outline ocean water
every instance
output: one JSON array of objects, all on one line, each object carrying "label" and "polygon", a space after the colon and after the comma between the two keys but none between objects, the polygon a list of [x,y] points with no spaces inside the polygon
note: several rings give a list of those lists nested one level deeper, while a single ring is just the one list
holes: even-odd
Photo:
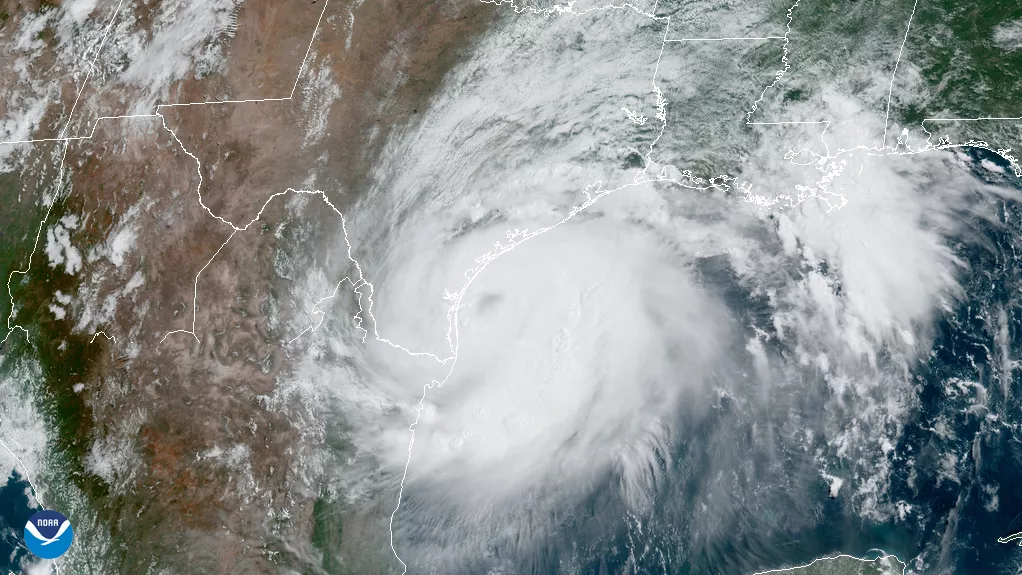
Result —
[{"label": "ocean water", "polygon": [[22,533],[25,525],[29,519],[38,509],[31,505],[29,495],[30,485],[14,470],[7,479],[6,484],[0,487],[0,573],[21,573],[30,562],[32,557],[22,540]]},{"label": "ocean water", "polygon": [[[910,573],[979,575],[1020,572],[1019,548],[996,539],[1022,529],[1022,450],[1017,360],[1020,356],[1022,206],[998,193],[976,194],[974,218],[955,199],[975,192],[936,171],[955,153],[933,152],[913,160],[847,154],[826,174],[784,156],[785,139],[816,147],[824,138],[749,127],[740,121],[780,66],[776,43],[742,52],[729,45],[664,44],[666,24],[623,9],[568,18],[510,18],[451,81],[423,121],[396,139],[373,179],[383,183],[350,218],[358,257],[380,275],[377,314],[386,333],[438,371],[439,358],[459,358],[446,388],[434,387],[406,355],[344,357],[344,370],[310,353],[317,388],[348,381],[357,367],[370,385],[333,388],[358,431],[351,441],[380,461],[380,476],[401,488],[404,508],[391,519],[398,547],[415,572],[747,574],[840,552],[866,556],[882,549],[910,562]],[[834,118],[834,148],[867,144],[888,128],[875,109],[858,110],[842,84],[817,86],[824,95],[763,109],[764,120]],[[840,175],[828,193],[787,210],[779,199],[760,212],[737,192],[628,182],[647,160],[654,176],[663,162],[741,176],[768,200]],[[440,296],[464,284],[464,270],[508,230],[547,229],[590,195],[596,180],[622,190],[491,266],[467,295],[460,325]],[[14,472],[0,491],[0,570],[22,571],[30,558],[19,538],[32,511],[25,481]],[[997,155],[966,149],[957,170],[992,188],[1017,187]],[[755,34],[782,34],[787,3],[767,11],[735,10]],[[672,20],[672,38],[706,36],[688,10]],[[339,355],[367,334],[349,326],[327,348]],[[848,194],[848,206],[831,214],[829,197]],[[413,453],[406,428],[423,414]],[[649,90],[655,81],[666,92],[665,110]],[[524,335],[516,340],[491,337],[513,329]],[[345,490],[348,473],[328,473]],[[905,17],[885,41],[897,43]],[[873,69],[873,53],[857,55]],[[315,337],[331,337],[329,323]],[[955,281],[941,282],[950,267]]]},{"label": "ocean water", "polygon": [[[911,573],[1011,573],[1014,548],[995,541],[1010,532],[1019,498],[1010,476],[1017,464],[1014,364],[1018,350],[1016,243],[1021,235],[1017,185],[995,155],[965,150],[876,154],[862,147],[884,132],[884,117],[839,91],[782,109],[784,120],[831,118],[826,133],[751,128],[741,140],[715,139],[715,153],[746,158],[728,189],[700,189],[688,180],[653,179],[664,157],[684,168],[702,165],[702,147],[685,134],[691,121],[717,122],[716,107],[681,101],[688,81],[714,79],[707,66],[733,62],[731,55],[671,45],[658,60],[663,29],[630,13],[607,11],[579,18],[515,19],[481,43],[477,57],[454,73],[421,124],[389,144],[377,186],[351,208],[345,244],[366,270],[374,270],[372,319],[389,340],[448,359],[440,376],[395,361],[395,349],[335,345],[362,337],[341,321],[328,321],[315,336],[349,356],[365,388],[350,383],[353,375],[309,354],[307,381],[326,381],[356,431],[353,443],[376,456],[385,475],[401,482],[401,505],[392,518],[394,550],[417,573],[747,573],[804,563],[823,555],[889,552],[910,563]],[[685,116],[664,122],[644,180],[622,158],[651,148],[647,124],[627,120],[620,107],[657,119],[657,99],[646,97],[654,69],[663,78],[668,108]],[[412,451],[406,427],[393,420],[416,421]],[[605,80],[567,72],[583,68],[605,74]]]},{"label": "ocean water", "polygon": [[[913,526],[918,542],[910,557],[917,555],[925,566],[919,572],[976,574],[991,573],[1016,573],[1022,561],[1017,543],[1000,544],[996,539],[1022,530],[1022,437],[1018,428],[1022,420],[1022,402],[1017,359],[1022,353],[1022,260],[1022,207],[1016,202],[1002,200],[997,221],[972,221],[973,241],[959,245],[955,251],[969,267],[962,281],[967,296],[955,309],[937,318],[937,334],[928,360],[916,369],[919,403],[896,450],[905,464],[899,467],[890,486],[891,496],[913,504],[916,521]],[[981,149],[970,152],[975,176],[988,180],[992,174],[980,166],[983,161],[1006,167],[1002,159]],[[992,183],[1019,187],[1018,179],[995,178]]]},{"label": "ocean water", "polygon": [[[959,575],[1017,573],[1019,549],[996,539],[1021,529],[1022,492],[1015,481],[1022,467],[1016,358],[1020,357],[1019,256],[1022,252],[1022,206],[1008,193],[987,195],[969,184],[949,193],[976,196],[975,219],[963,211],[959,231],[944,242],[957,267],[958,295],[936,306],[919,329],[910,359],[893,342],[872,347],[874,367],[861,366],[856,385],[843,385],[836,373],[796,359],[808,340],[781,337],[773,324],[781,311],[763,287],[776,280],[767,273],[741,275],[732,256],[711,255],[692,258],[691,276],[727,310],[731,331],[714,342],[729,353],[706,376],[707,384],[686,394],[670,417],[671,439],[650,449],[641,466],[650,479],[636,486],[627,467],[596,468],[575,491],[585,498],[516,508],[514,533],[491,527],[493,535],[459,558],[446,550],[424,551],[460,527],[456,513],[444,510],[442,528],[399,531],[398,539],[420,565],[439,564],[450,573],[654,573],[747,575],[840,553],[869,558],[881,552],[894,554],[909,565],[907,573]],[[979,187],[1018,188],[1018,183],[988,167],[1004,163],[981,149],[961,154],[935,151]],[[842,294],[840,270],[824,262],[813,268],[795,264],[780,270],[782,286],[799,285],[814,274],[834,282]],[[407,516],[431,526],[426,504],[412,492]],[[684,386],[687,373],[679,369],[657,383],[663,387]],[[755,245],[765,258],[779,249],[767,238]],[[834,498],[825,472],[845,481]],[[761,341],[762,353],[740,353],[749,341]],[[604,200],[609,213],[626,195]],[[666,318],[679,309],[656,304]],[[919,189],[943,185],[920,180]],[[765,356],[772,372],[757,363]]]},{"label": "ocean water", "polygon": [[[614,489],[595,494],[581,513],[576,513],[560,541],[549,543],[546,565],[530,565],[521,572],[553,572],[567,560],[586,573],[624,573],[742,574],[806,563],[815,558],[840,553],[872,558],[880,549],[908,563],[906,573],[973,575],[1018,573],[1022,557],[1016,542],[1001,544],[996,539],[1022,530],[1022,435],[1022,406],[1017,359],[1022,353],[1022,309],[1019,296],[1022,280],[1022,204],[1000,199],[999,220],[969,222],[971,232],[952,248],[966,270],[960,277],[966,296],[937,317],[931,353],[913,367],[915,397],[901,437],[890,454],[893,469],[889,485],[877,497],[898,504],[906,513],[881,520],[865,518],[860,507],[850,504],[846,492],[835,498],[828,497],[828,484],[815,470],[814,458],[797,449],[797,438],[774,432],[772,454],[765,452],[756,435],[773,419],[775,431],[784,429],[784,412],[764,418],[744,410],[741,402],[725,397],[707,415],[678,422],[688,440],[677,444],[649,514],[592,538],[592,533],[628,511],[608,503]],[[729,293],[730,305],[755,317],[762,305],[753,294],[727,279],[731,275],[718,264],[707,264],[721,293]],[[968,152],[974,175],[997,185],[1022,186],[993,176],[980,162],[1004,163],[1000,158],[981,149]],[[722,475],[713,462],[723,450],[735,450],[747,464]],[[822,409],[822,399],[813,397],[811,375],[805,374],[797,410]],[[571,543],[587,539],[599,541],[586,550]]]}]

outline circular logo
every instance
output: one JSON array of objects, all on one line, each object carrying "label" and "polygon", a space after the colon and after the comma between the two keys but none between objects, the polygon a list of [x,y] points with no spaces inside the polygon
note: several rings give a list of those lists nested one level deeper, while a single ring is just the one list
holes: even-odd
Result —
[{"label": "circular logo", "polygon": [[25,544],[32,553],[43,559],[55,559],[64,554],[71,546],[74,534],[70,523],[64,515],[58,512],[49,510],[43,510],[34,514],[25,526],[24,535]]}]

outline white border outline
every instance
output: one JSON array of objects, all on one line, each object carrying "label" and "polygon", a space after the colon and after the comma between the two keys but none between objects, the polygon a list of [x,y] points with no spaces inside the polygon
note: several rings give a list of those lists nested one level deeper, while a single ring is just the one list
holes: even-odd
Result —
[{"label": "white border outline", "polygon": [[[663,123],[660,133],[650,146],[650,152],[646,155],[648,163],[636,176],[634,182],[611,190],[602,190],[602,182],[597,181],[583,191],[588,200],[580,206],[573,207],[569,215],[557,223],[535,231],[521,230],[508,231],[506,235],[507,243],[497,242],[492,250],[476,260],[477,266],[465,272],[467,280],[460,291],[454,294],[447,293],[447,298],[454,302],[448,313],[448,341],[452,346],[453,356],[441,360],[430,353],[413,353],[380,337],[374,320],[375,338],[414,355],[425,355],[445,364],[451,362],[447,377],[441,382],[434,381],[424,387],[416,418],[409,428],[412,433],[408,449],[409,456],[406,463],[396,506],[390,517],[390,527],[391,549],[407,573],[407,565],[398,555],[394,546],[393,522],[400,505],[414,441],[414,427],[418,422],[423,407],[426,391],[436,386],[442,386],[453,372],[457,359],[457,316],[461,300],[473,281],[483,269],[499,257],[522,243],[562,224],[606,195],[650,180],[644,178],[649,165],[653,148],[663,134],[666,127],[666,118],[664,112],[667,103],[655,82],[659,69],[659,57],[653,80],[653,90],[658,96],[658,117]],[[161,342],[174,333],[188,333],[198,341],[195,331],[197,300],[197,283],[202,272],[239,231],[244,231],[259,219],[266,206],[276,197],[291,192],[298,193],[319,194],[341,218],[347,242],[347,233],[343,215],[329,200],[324,192],[318,191],[288,189],[270,196],[254,219],[241,228],[212,212],[203,202],[201,196],[202,175],[201,164],[196,156],[187,150],[176,134],[167,126],[165,116],[159,112],[163,108],[199,105],[253,103],[272,101],[278,102],[292,100],[303,73],[323,16],[329,4],[328,0],[324,4],[290,95],[283,98],[211,101],[156,105],[157,113],[120,116],[106,116],[97,118],[88,136],[79,136],[0,142],[0,145],[60,141],[66,142],[61,162],[61,175],[64,170],[64,162],[69,142],[92,138],[100,121],[114,119],[127,119],[143,117],[160,117],[164,128],[171,133],[184,152],[196,161],[200,180],[197,189],[200,205],[212,216],[233,229],[231,234],[214,255],[198,273],[194,281],[192,331],[176,330],[167,333]],[[484,2],[497,5],[510,4],[518,13],[525,12],[547,16],[554,14],[570,14],[579,16],[592,11],[611,9],[630,9],[658,21],[666,21],[665,33],[661,48],[661,58],[667,42],[690,42],[736,40],[769,40],[780,39],[784,41],[782,57],[783,69],[775,73],[774,81],[764,89],[747,114],[747,125],[824,124],[824,133],[830,121],[802,122],[752,122],[751,118],[764,98],[767,90],[775,86],[790,68],[787,50],[793,11],[801,0],[797,0],[787,11],[788,21],[785,36],[750,37],[744,38],[731,37],[723,38],[695,38],[667,39],[671,16],[657,17],[655,13],[658,2],[654,3],[653,11],[649,14],[628,3],[587,9],[581,12],[574,12],[573,2],[543,10],[528,7],[522,8],[516,5],[514,0],[480,0]],[[324,312],[317,310],[322,301],[335,297],[342,282],[348,281],[359,298],[361,311],[361,293],[357,291],[363,286],[369,285],[370,290],[368,296],[369,308],[364,310],[371,316],[372,286],[362,276],[361,269],[351,255],[351,246],[348,242],[348,256],[359,270],[359,281],[355,282],[346,277],[337,283],[332,294],[321,299],[312,306],[312,313],[321,317],[315,327],[308,328],[293,338],[291,343],[310,330],[314,331],[322,324]],[[64,134],[70,125],[80,97],[84,90],[97,60],[109,36],[109,32],[124,0],[120,0],[117,8],[107,26],[107,32],[97,51],[75,100],[67,121],[60,134]],[[41,233],[53,204],[57,199],[57,191],[36,234],[36,242],[25,270],[14,270],[8,278],[8,294],[11,298],[12,310],[8,320],[8,333],[4,341],[15,328],[27,332],[23,327],[9,325],[14,315],[14,301],[11,292],[10,283],[15,273],[27,274],[30,268],[32,258],[37,248]],[[886,143],[886,128],[888,121],[895,77],[909,32],[907,28],[891,81],[889,92],[884,138],[880,150],[888,150]],[[667,180],[689,188],[704,189],[721,186],[715,183],[705,187],[697,187],[666,177],[666,167],[656,178],[657,182]],[[968,119],[926,118],[921,124],[930,121],[1016,120],[1020,118],[980,118]],[[944,149],[952,146],[948,143],[937,146],[930,145],[928,137],[927,146],[924,150],[903,153],[916,153],[933,149]],[[793,568],[760,572],[760,575],[787,571]],[[838,154],[858,149],[873,149],[860,146],[849,150],[840,150]],[[5,444],[0,443],[17,459],[21,462]],[[697,178],[690,178],[693,183],[702,183]],[[813,561],[810,565],[827,558],[822,558]],[[914,14],[918,0],[916,0],[912,13]],[[853,557],[848,555],[839,555],[835,557]],[[368,333],[364,330],[363,342]],[[689,176],[690,172],[685,171],[683,175]],[[360,312],[357,317],[361,326]],[[723,181],[731,181],[725,176]],[[450,339],[453,330],[454,340]]]}]

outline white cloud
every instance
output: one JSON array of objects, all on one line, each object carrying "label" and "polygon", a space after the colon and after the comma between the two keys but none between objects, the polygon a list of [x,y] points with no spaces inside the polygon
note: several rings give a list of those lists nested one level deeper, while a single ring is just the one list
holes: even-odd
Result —
[{"label": "white cloud", "polygon": [[48,256],[51,268],[63,265],[67,274],[76,274],[82,267],[83,260],[80,253],[70,242],[70,231],[61,224],[57,224],[47,229],[46,237],[45,252]]},{"label": "white cloud", "polygon": [[197,60],[202,60],[210,67],[220,60],[216,56],[219,52],[216,42],[221,35],[233,36],[238,0],[213,0],[198,2],[171,0],[161,4],[152,28],[152,40],[129,56],[132,62],[121,78],[125,82],[139,86],[149,93],[149,99],[165,98],[171,83],[186,77]]},{"label": "white cloud", "polygon": [[107,257],[115,266],[119,267],[123,265],[126,254],[135,247],[134,243],[137,237],[137,229],[131,226],[123,226],[111,234],[108,244],[108,248]]},{"label": "white cloud", "polygon": [[1012,22],[1004,23],[996,27],[994,31],[994,41],[1003,49],[1013,51],[1022,48],[1022,20]]},{"label": "white cloud", "polygon": [[53,313],[57,320],[62,320],[66,315],[65,309],[59,306],[52,304],[49,305],[49,310]]},{"label": "white cloud", "polygon": [[[839,150],[880,143],[885,117],[837,87],[825,86],[789,120],[832,120],[823,142],[821,124],[789,131],[758,127],[753,150],[724,149],[721,155],[749,154],[740,175],[769,206],[745,202],[742,193],[723,194],[649,182],[619,190],[563,225],[505,252],[499,248],[563,219],[597,179],[608,189],[633,181],[635,172],[621,167],[622,152],[648,145],[658,131],[642,132],[619,109],[638,109],[650,87],[642,46],[660,47],[651,28],[631,29],[608,14],[608,22],[520,18],[484,41],[475,58],[453,73],[419,123],[388,142],[371,188],[348,213],[348,239],[373,288],[373,313],[360,312],[367,344],[350,316],[368,304],[368,286],[353,297],[346,284],[311,340],[300,376],[287,384],[323,404],[331,392],[356,445],[382,468],[363,471],[368,481],[401,477],[409,460],[401,510],[395,517],[396,541],[430,558],[492,548],[506,531],[522,547],[521,533],[540,533],[547,506],[588,495],[595,482],[607,480],[628,507],[639,508],[670,456],[671,441],[685,442],[679,421],[697,417],[722,397],[733,398],[744,419],[773,447],[775,417],[813,427],[812,461],[843,476],[822,475],[861,514],[880,519],[899,513],[888,497],[892,453],[913,403],[910,366],[928,350],[935,316],[960,297],[959,277],[966,269],[947,246],[969,237],[963,222],[988,216],[975,198],[994,192],[947,152],[893,157]],[[748,462],[749,452],[729,439],[705,438],[714,455],[702,473],[728,478]],[[349,270],[343,241],[298,285],[330,286]],[[748,501],[721,488],[712,492],[714,505]],[[578,29],[591,33],[600,49],[575,49]],[[457,315],[449,314],[452,299],[472,277]],[[373,340],[378,335],[415,352],[432,354],[445,363]],[[330,408],[311,404],[310,410],[324,417]],[[811,160],[829,152],[834,155],[821,166]],[[565,68],[587,70],[587,74],[562,74]],[[804,152],[793,163],[788,149]],[[408,425],[417,420],[410,446]],[[770,203],[785,194],[795,201]]]}]

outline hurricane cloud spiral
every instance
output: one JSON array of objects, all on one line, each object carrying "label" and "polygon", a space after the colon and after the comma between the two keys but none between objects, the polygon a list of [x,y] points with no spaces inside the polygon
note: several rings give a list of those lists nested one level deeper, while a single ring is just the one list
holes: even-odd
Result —
[{"label": "hurricane cloud spiral", "polygon": [[[656,178],[681,173],[656,146],[673,125],[659,119],[654,81],[665,65],[701,69],[701,51],[661,58],[666,22],[629,8],[556,15],[512,14],[448,77],[431,109],[392,137],[375,174],[377,185],[350,210],[332,261],[343,267],[310,270],[308,282],[326,295],[338,278],[350,274],[349,252],[370,286],[331,302],[300,373],[304,381],[317,381],[324,410],[344,421],[357,455],[349,459],[345,488],[358,494],[383,486],[401,495],[390,525],[395,553],[414,572],[520,572],[546,565],[567,524],[586,533],[624,532],[636,565],[655,565],[655,554],[682,547],[689,558],[717,556],[733,531],[752,532],[812,525],[818,512],[806,494],[825,480],[833,493],[844,488],[855,515],[882,519],[898,515],[898,503],[884,493],[894,465],[888,446],[896,443],[914,403],[912,370],[928,351],[938,317],[963,297],[960,278],[972,272],[951,246],[983,243],[965,221],[996,222],[997,201],[1014,193],[978,179],[958,153],[882,154],[866,149],[885,133],[885,116],[834,86],[825,86],[811,103],[789,108],[793,119],[828,117],[828,130],[751,125],[727,153],[745,159],[726,187]],[[653,501],[677,512],[678,523],[649,518]],[[700,163],[705,153],[675,148],[669,157]],[[683,112],[701,122],[720,110],[692,108]],[[559,551],[557,564],[567,570],[579,558]],[[750,106],[770,77],[747,93]],[[731,110],[739,123],[749,108]]]}]

